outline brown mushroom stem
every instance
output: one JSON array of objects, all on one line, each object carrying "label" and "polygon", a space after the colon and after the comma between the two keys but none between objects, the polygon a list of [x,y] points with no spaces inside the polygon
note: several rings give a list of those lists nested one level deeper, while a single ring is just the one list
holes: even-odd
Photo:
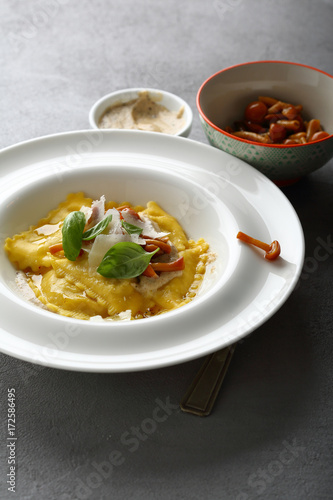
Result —
[{"label": "brown mushroom stem", "polygon": [[268,260],[273,260],[277,258],[280,254],[281,250],[279,242],[275,240],[270,244],[265,243],[261,241],[251,237],[248,235],[242,232],[238,232],[237,237],[239,239],[246,243],[251,244],[265,251],[265,253],[264,257]]}]

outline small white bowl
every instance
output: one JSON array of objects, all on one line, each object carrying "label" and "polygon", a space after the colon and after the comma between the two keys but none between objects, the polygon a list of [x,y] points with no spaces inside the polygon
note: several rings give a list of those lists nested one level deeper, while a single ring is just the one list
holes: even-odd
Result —
[{"label": "small white bowl", "polygon": [[183,99],[176,95],[162,90],[147,88],[130,88],[113,92],[104,96],[95,103],[90,110],[89,117],[90,126],[94,129],[99,129],[98,122],[107,109],[116,104],[122,104],[137,98],[141,92],[148,91],[151,98],[166,108],[171,111],[178,111],[183,107],[184,111],[183,116],[185,123],[183,127],[178,132],[172,135],[179,136],[188,137],[192,127],[193,115],[191,108]]}]

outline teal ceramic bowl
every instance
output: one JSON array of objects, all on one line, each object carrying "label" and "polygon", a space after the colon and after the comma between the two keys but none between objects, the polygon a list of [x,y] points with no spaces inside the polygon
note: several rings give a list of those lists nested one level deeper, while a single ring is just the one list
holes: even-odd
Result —
[{"label": "teal ceramic bowl", "polygon": [[[197,106],[202,127],[210,144],[245,161],[260,171],[277,184],[282,185],[290,184],[325,165],[333,156],[333,77],[325,72],[305,65],[288,62],[272,61],[260,61],[237,65],[222,70],[208,78],[201,86],[197,95]],[[245,107],[252,101],[257,100],[260,95],[271,96],[283,101],[303,105],[303,119],[308,120],[314,118],[319,119],[323,127],[330,135],[323,139],[313,142],[289,145],[279,144],[264,144],[243,139],[230,134],[223,129],[242,119]]]}]

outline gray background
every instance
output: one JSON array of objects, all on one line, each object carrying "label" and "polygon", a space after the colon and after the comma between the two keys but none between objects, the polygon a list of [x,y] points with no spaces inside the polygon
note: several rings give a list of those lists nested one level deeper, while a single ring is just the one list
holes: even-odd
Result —
[{"label": "gray background", "polygon": [[[202,359],[158,370],[123,374],[92,374],[61,371],[32,365],[0,354],[1,387],[0,452],[0,498],[25,500],[108,499],[221,499],[225,500],[272,499],[333,499],[332,460],[333,431],[332,400],[332,298],[333,250],[329,246],[323,261],[314,258],[321,241],[330,243],[332,236],[333,161],[322,169],[283,191],[298,213],[304,228],[306,243],[306,259],[299,285],[287,302],[273,318],[238,345],[214,411],[207,419],[181,413],[178,403],[202,363]],[[1,123],[0,146],[5,147],[30,138],[65,131],[88,128],[88,111],[96,99],[113,90],[134,86],[162,88],[180,95],[188,101],[195,113],[191,139],[206,142],[195,108],[196,92],[203,80],[223,67],[251,60],[276,59],[305,63],[333,74],[333,47],[332,38],[333,4],[332,0],[284,0],[267,2],[263,0],[170,1],[42,0],[36,1],[2,0],[0,4],[1,42]],[[6,484],[7,390],[14,386],[17,396],[17,493],[8,493]],[[151,427],[151,419],[162,405],[170,402],[164,420]]]}]

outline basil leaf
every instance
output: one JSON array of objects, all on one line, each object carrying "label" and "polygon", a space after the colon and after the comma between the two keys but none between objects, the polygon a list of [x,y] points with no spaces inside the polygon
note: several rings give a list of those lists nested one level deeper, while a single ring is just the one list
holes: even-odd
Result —
[{"label": "basil leaf", "polygon": [[83,233],[82,238],[82,239],[86,241],[90,240],[94,238],[105,230],[105,229],[111,221],[112,219],[112,215],[113,214],[109,215],[103,219],[97,224],[88,230]]},{"label": "basil leaf", "polygon": [[138,244],[131,242],[119,242],[112,246],[104,256],[101,263],[97,269],[98,273],[105,277],[121,279],[132,278],[139,276],[145,271],[152,257],[158,250],[158,249],[152,252],[147,252]]},{"label": "basil leaf", "polygon": [[121,221],[122,225],[128,234],[136,234],[141,235],[143,229],[137,226],[131,224],[123,220]]},{"label": "basil leaf", "polygon": [[79,254],[81,249],[82,243],[82,235],[86,221],[84,213],[80,211],[74,211],[67,215],[64,221],[62,229],[62,243],[65,255],[68,260],[75,261]]}]

